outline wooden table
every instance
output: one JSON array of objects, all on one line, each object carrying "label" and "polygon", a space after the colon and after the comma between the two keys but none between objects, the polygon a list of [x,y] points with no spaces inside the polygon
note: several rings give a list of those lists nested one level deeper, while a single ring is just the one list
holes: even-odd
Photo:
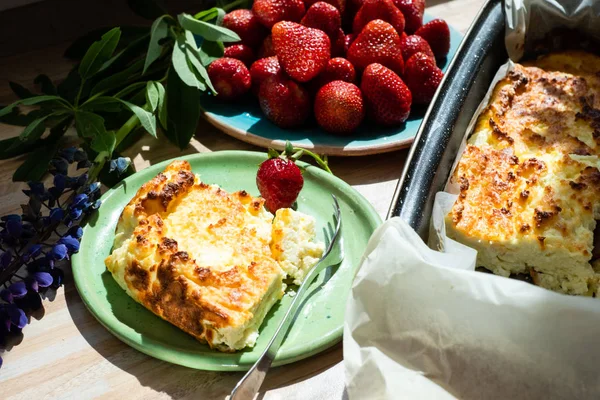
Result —
[{"label": "wooden table", "polygon": [[[190,398],[203,399],[224,398],[243,374],[198,371],[160,361],[140,353],[121,342],[104,329],[85,308],[74,286],[70,275],[54,298],[44,301],[46,315],[40,320],[33,320],[25,329],[23,342],[3,354],[4,365],[0,370],[0,399],[58,398],[71,399],[104,398],[131,399]],[[328,351],[303,361],[274,369],[269,373],[259,399],[345,399],[341,343]],[[381,216],[385,217],[408,151],[404,150],[381,155],[356,158],[332,158],[330,163],[336,174],[350,184],[371,202]],[[43,47],[26,53],[0,57],[0,105],[14,100],[6,82],[12,80],[28,86],[38,73],[45,73],[55,80],[64,77],[71,65],[60,57],[68,43]],[[164,139],[156,140],[147,136],[127,152],[138,170],[155,163],[184,154],[232,149],[258,149],[224,135],[203,121],[188,150],[181,152]],[[427,12],[445,19],[460,31],[465,32],[482,4],[483,0],[430,0]],[[0,161],[0,215],[18,211],[23,196],[20,192],[22,186],[11,182],[12,173],[23,159]],[[0,124],[0,139],[17,135],[20,130]]]}]

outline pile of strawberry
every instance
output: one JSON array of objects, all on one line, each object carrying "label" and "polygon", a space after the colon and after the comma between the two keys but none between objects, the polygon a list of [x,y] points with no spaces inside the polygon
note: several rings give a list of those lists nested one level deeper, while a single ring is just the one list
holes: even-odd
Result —
[{"label": "pile of strawberry", "polygon": [[328,0],[324,1],[304,0],[255,0],[251,10],[235,10],[224,16],[223,26],[237,32],[242,42],[226,47],[223,57],[210,64],[208,74],[221,99],[236,101],[249,92],[257,96],[261,109],[268,119],[282,128],[296,128],[308,122],[313,111],[317,122],[324,130],[338,134],[350,134],[367,118],[377,124],[385,126],[397,126],[406,121],[413,105],[425,105],[430,102],[443,76],[435,61],[446,57],[450,47],[450,32],[445,20],[437,19],[423,25],[424,0],[346,0]]}]

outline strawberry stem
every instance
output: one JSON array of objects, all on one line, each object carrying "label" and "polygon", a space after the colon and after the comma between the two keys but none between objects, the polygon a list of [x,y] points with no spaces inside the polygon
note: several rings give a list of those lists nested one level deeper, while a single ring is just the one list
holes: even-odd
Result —
[{"label": "strawberry stem", "polygon": [[322,158],[317,154],[309,150],[301,148],[298,148],[294,147],[291,152],[295,154],[299,153],[300,155],[298,158],[305,154],[313,158],[318,165],[323,169],[329,173],[333,175],[333,173],[329,167],[328,164],[327,157],[325,156]]}]

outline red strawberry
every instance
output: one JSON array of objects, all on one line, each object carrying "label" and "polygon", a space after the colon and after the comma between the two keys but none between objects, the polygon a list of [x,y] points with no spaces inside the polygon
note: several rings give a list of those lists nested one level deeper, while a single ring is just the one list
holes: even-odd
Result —
[{"label": "red strawberry", "polygon": [[331,57],[343,57],[347,54],[346,40],[345,36],[344,31],[340,28],[337,33],[334,37],[330,38],[331,42]]},{"label": "red strawberry", "polygon": [[299,22],[305,13],[305,9],[303,0],[255,0],[253,5],[252,10],[260,22],[266,27],[270,29],[279,21],[288,21]]},{"label": "red strawberry", "polygon": [[231,58],[220,58],[211,63],[207,70],[211,81],[217,92],[217,97],[226,100],[232,100],[237,99],[251,88],[251,79],[249,71],[243,63],[239,60]]},{"label": "red strawberry", "polygon": [[261,195],[265,200],[265,206],[270,212],[274,213],[281,208],[290,208],[296,200],[303,186],[303,178],[300,170],[293,160],[286,158],[277,157],[268,159],[261,164],[257,172],[256,183]]},{"label": "red strawberry", "polygon": [[252,47],[258,46],[268,34],[268,30],[263,26],[261,24],[258,19],[251,10],[243,9],[238,9],[226,14],[223,19],[223,27],[230,29],[239,35],[243,44]]},{"label": "red strawberry", "polygon": [[403,32],[400,34],[401,42],[405,40],[403,39],[405,39],[409,36],[404,32]]},{"label": "red strawberry", "polygon": [[308,27],[323,30],[328,36],[333,44],[333,38],[336,37],[341,27],[341,16],[339,10],[330,4],[320,1],[310,6],[310,7],[301,21],[301,24]]},{"label": "red strawberry", "polygon": [[402,59],[400,38],[398,34],[390,24],[381,20],[375,20],[368,23],[350,46],[347,54],[347,58],[354,66],[357,70],[362,71],[371,63],[379,63],[391,69],[399,75],[403,74],[403,59]]},{"label": "red strawberry", "polygon": [[258,97],[260,106],[266,117],[278,126],[282,128],[292,128],[300,126],[309,118],[311,110],[310,94],[304,88],[297,83],[286,77],[281,75],[276,75],[268,78],[261,84]]},{"label": "red strawberry", "polygon": [[252,48],[247,45],[243,44],[235,44],[225,48],[224,53],[224,57],[234,58],[242,61],[248,68],[254,62],[255,58]]},{"label": "red strawberry", "polygon": [[257,55],[257,59],[270,57],[275,55],[275,51],[273,45],[272,38],[273,37],[269,34],[264,40],[259,49]]},{"label": "red strawberry", "polygon": [[249,72],[250,72],[252,83],[252,89],[253,93],[257,95],[259,91],[261,83],[271,76],[278,75],[282,74],[280,65],[278,61],[276,55],[271,57],[265,58],[255,61],[252,65]]},{"label": "red strawberry", "polygon": [[350,83],[356,83],[356,74],[355,69],[349,61],[343,58],[338,58],[329,59],[327,66],[315,80],[315,83],[318,89],[332,81],[344,81]]},{"label": "red strawberry", "polygon": [[418,29],[415,34],[426,40],[429,44],[436,58],[440,59],[445,57],[448,53],[450,48],[450,32],[447,23],[441,19],[436,19],[429,22]]},{"label": "red strawberry", "polygon": [[339,80],[328,83],[319,90],[315,100],[314,111],[317,122],[323,129],[331,133],[344,134],[352,133],[361,123],[365,115],[365,111],[362,94],[360,90],[356,85]]},{"label": "red strawberry", "polygon": [[435,60],[435,56],[428,43],[424,39],[419,36],[415,35],[411,35],[400,41],[403,44],[401,45],[402,55],[405,62],[414,54],[420,52],[425,54],[429,56]]},{"label": "red strawberry", "polygon": [[322,31],[318,29],[309,28],[293,22],[283,21],[274,25],[272,29],[273,44],[280,64],[285,72],[294,79],[301,82],[307,82],[319,74],[325,67],[330,57],[331,51],[331,45],[328,36]]},{"label": "red strawberry", "polygon": [[421,26],[423,22],[423,18],[425,7],[425,0],[393,0],[395,5],[402,13],[405,19],[405,30],[408,34],[412,34]]},{"label": "red strawberry", "polygon": [[388,126],[399,125],[405,121],[409,116],[412,99],[411,93],[400,77],[391,70],[380,64],[375,63],[368,66],[363,73],[362,78],[361,87],[369,116],[377,123]]},{"label": "red strawberry", "polygon": [[435,62],[429,55],[422,53],[415,53],[406,61],[405,76],[405,80],[407,85],[411,91],[414,104],[428,104],[432,100],[433,96],[443,77],[443,72],[436,66]]},{"label": "red strawberry", "polygon": [[405,22],[404,17],[397,7],[393,4],[392,0],[365,0],[362,6],[354,18],[353,23],[353,33],[358,34],[362,31],[363,27],[371,21],[378,19],[383,20],[391,24],[399,35],[404,30]]},{"label": "red strawberry", "polygon": [[307,9],[311,7],[314,4],[320,1],[324,1],[327,3],[332,5],[340,11],[340,14],[343,14],[346,8],[346,0],[304,0],[305,8]]}]

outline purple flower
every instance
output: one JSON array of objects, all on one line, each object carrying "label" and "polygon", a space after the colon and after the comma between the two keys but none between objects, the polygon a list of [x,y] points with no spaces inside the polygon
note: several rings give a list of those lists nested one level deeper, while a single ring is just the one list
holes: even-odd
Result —
[{"label": "purple flower", "polygon": [[64,190],[66,186],[66,181],[67,179],[65,175],[61,174],[55,174],[53,182],[55,187],[60,188],[58,189]]},{"label": "purple flower", "polygon": [[34,292],[38,292],[39,288],[39,286],[38,282],[34,279],[28,279],[27,281],[27,285],[29,290]]},{"label": "purple flower", "polygon": [[67,234],[77,239],[79,239],[82,237],[83,233],[83,229],[78,225],[73,225],[67,232]]},{"label": "purple flower", "polygon": [[71,220],[78,220],[80,217],[81,219],[82,212],[83,212],[81,208],[74,208],[70,210],[69,215],[69,216]]},{"label": "purple flower", "polygon": [[61,286],[64,278],[64,273],[61,269],[57,268],[52,270],[50,273],[51,274],[53,279],[52,286],[53,288],[57,288]]},{"label": "purple flower", "polygon": [[58,207],[57,208],[53,208],[50,212],[49,216],[52,223],[57,223],[61,221],[64,217],[64,211],[62,208]]},{"label": "purple flower", "polygon": [[64,175],[68,174],[68,168],[69,164],[66,159],[60,158],[56,158],[51,161],[51,165],[55,168],[57,172]]},{"label": "purple flower", "polygon": [[72,208],[79,208],[84,206],[88,200],[88,195],[87,195],[83,193],[76,195],[71,205]]},{"label": "purple flower", "polygon": [[77,149],[74,155],[74,161],[80,162],[78,161],[84,161],[88,159],[87,154],[83,149]]},{"label": "purple flower", "polygon": [[76,153],[77,153],[78,148],[72,146],[67,148],[61,149],[58,153],[58,155],[63,158],[69,163],[70,163],[74,162]]},{"label": "purple flower", "polygon": [[12,294],[14,298],[21,298],[25,296],[27,292],[27,289],[25,283],[21,281],[17,281],[19,282],[12,283],[8,288],[8,289]]},{"label": "purple flower", "polygon": [[87,182],[88,178],[88,174],[86,173],[85,173],[81,175],[77,178],[77,184],[80,186],[82,186]]},{"label": "purple flower", "polygon": [[51,252],[50,250],[50,255],[53,260],[61,260],[67,257],[68,253],[68,250],[65,244],[58,244],[54,246],[53,246]]},{"label": "purple flower", "polygon": [[28,320],[23,310],[13,304],[7,304],[6,308],[8,315],[12,324],[21,329],[28,324]]},{"label": "purple flower", "polygon": [[22,230],[22,223],[21,218],[17,219],[10,219],[6,221],[6,224],[5,228],[9,235],[10,235],[15,238],[19,238],[21,236]]},{"label": "purple flower", "polygon": [[28,186],[30,187],[30,192],[34,195],[41,198],[45,196],[46,192],[44,185],[40,182],[30,182],[32,181],[28,182]]},{"label": "purple flower", "polygon": [[89,195],[96,193],[99,189],[101,185],[99,182],[94,182],[90,184],[87,190],[88,194],[91,194]]},{"label": "purple flower", "polygon": [[27,255],[28,253],[29,257],[34,258],[36,257],[41,253],[42,247],[40,244],[34,244],[27,249]]},{"label": "purple flower", "polygon": [[39,285],[39,286],[44,288],[50,286],[53,282],[53,278],[51,274],[46,272],[38,272],[34,274],[34,278],[35,280]]},{"label": "purple flower", "polygon": [[77,252],[79,249],[80,245],[79,241],[75,238],[69,235],[65,235],[65,236],[61,238],[58,242],[60,244],[64,244],[70,252]]}]

